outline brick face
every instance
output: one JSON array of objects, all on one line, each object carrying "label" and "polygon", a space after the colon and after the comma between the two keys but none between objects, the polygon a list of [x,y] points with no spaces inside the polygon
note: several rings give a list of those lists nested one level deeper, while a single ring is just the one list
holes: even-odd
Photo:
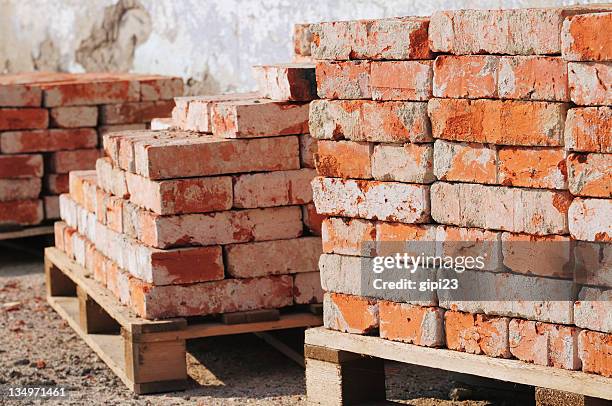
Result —
[{"label": "brick face", "polygon": [[370,72],[371,63],[367,61],[319,61],[316,66],[316,72],[317,92],[319,97],[327,99],[368,99],[372,98],[372,94]]},{"label": "brick face", "polygon": [[361,142],[345,141],[320,140],[318,143],[318,148],[316,164],[317,172],[320,176],[360,179],[368,179],[372,177],[372,165],[371,161],[374,148],[373,144]]},{"label": "brick face", "polygon": [[424,101],[428,100],[432,94],[432,80],[433,74],[431,61],[386,61],[384,62],[374,62],[371,66],[371,76],[372,98],[375,100],[401,100]]},{"label": "brick face", "polygon": [[578,105],[589,106],[612,105],[612,90],[607,84],[612,83],[612,61],[610,62],[569,62],[568,68],[569,85],[571,100]]},{"label": "brick face", "polygon": [[564,134],[565,142],[565,149],[572,151],[612,153],[612,112],[612,108],[608,107],[586,107],[584,108],[573,108],[568,111]]},{"label": "brick face", "polygon": [[562,38],[561,36],[563,58],[572,61],[608,61],[612,60],[612,46],[607,38],[612,28],[612,12],[606,13],[599,13],[579,15],[566,19],[563,23]]}]

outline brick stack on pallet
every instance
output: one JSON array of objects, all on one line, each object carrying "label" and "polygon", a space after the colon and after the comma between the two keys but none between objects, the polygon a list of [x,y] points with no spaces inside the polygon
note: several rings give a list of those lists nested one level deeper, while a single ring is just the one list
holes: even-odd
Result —
[{"label": "brick stack on pallet", "polygon": [[171,123],[158,123],[171,129],[158,131],[118,131],[103,138],[106,157],[98,159],[95,171],[71,172],[70,177],[70,194],[60,196],[61,222],[56,223],[56,245],[92,273],[94,277],[140,316],[148,319],[195,316],[279,308],[322,302],[317,263],[321,253],[320,222],[314,212],[310,183],[315,175],[312,149],[314,144],[308,141],[308,103],[315,95],[314,66],[275,65],[257,67],[262,97],[252,94],[178,98]]},{"label": "brick stack on pallet", "polygon": [[101,136],[110,131],[124,129],[145,129],[153,117],[169,116],[174,104],[173,97],[183,95],[183,84],[180,78],[151,75],[93,73],[77,74],[39,72],[0,76],[0,226],[28,226],[59,217],[58,195],[68,192],[68,173],[73,170],[94,169],[96,159],[100,156]]},{"label": "brick stack on pallet", "polygon": [[[612,219],[611,45],[612,15],[597,8],[470,10],[436,12],[431,19],[416,17],[312,24],[312,56],[315,60],[319,100],[310,103],[310,133],[319,140],[316,168],[319,176],[313,182],[313,199],[318,212],[329,217],[322,226],[323,254],[319,262],[324,296],[324,323],[327,328],[355,334],[367,334],[421,346],[438,347],[494,357],[517,359],[535,364],[612,376],[612,341],[610,251]],[[397,244],[406,244],[409,255],[472,256],[486,255],[482,269],[467,269],[459,279],[464,288],[418,292],[408,289],[373,290],[375,257],[394,255]],[[403,274],[418,283],[446,278],[457,273],[421,268],[414,274]],[[577,296],[574,281],[582,288]],[[577,265],[588,267],[588,274]]]}]

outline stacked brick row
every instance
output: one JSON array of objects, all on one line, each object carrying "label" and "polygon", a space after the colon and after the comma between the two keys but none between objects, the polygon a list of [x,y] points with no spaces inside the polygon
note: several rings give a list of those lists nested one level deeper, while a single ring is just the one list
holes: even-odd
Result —
[{"label": "stacked brick row", "polygon": [[55,219],[59,217],[58,195],[68,192],[68,173],[73,170],[93,169],[100,154],[101,138],[104,133],[120,129],[145,129],[153,117],[169,116],[174,104],[173,97],[183,95],[182,79],[162,76],[123,74],[75,74],[38,72],[32,73],[0,76],[0,226],[35,225],[46,219]]},{"label": "stacked brick row", "polygon": [[[311,56],[316,60],[318,99],[310,104],[310,133],[319,140],[316,167],[319,176],[313,181],[313,197],[318,213],[329,216],[322,224],[323,252],[319,265],[324,296],[324,321],[327,328],[358,334],[376,334],[383,338],[425,346],[438,347],[612,376],[612,344],[610,242],[612,237],[611,80],[610,32],[612,13],[595,7],[556,9],[492,10],[462,10],[435,13],[431,19],[414,17],[312,24]],[[418,249],[429,247],[426,254],[476,256],[488,249],[484,270],[465,270],[460,280],[487,299],[471,300],[470,293],[439,289],[426,293],[366,289],[372,281],[372,257],[393,255],[392,243],[422,242]],[[597,263],[588,265],[596,273],[575,275],[573,265],[581,249],[597,252],[585,257]],[[425,281],[448,275],[435,269],[421,269],[409,278]],[[505,292],[518,292],[519,301],[503,300]],[[552,300],[536,299],[553,296],[549,289],[567,299]],[[581,289],[577,296],[574,292],[576,282]]]},{"label": "stacked brick row", "polygon": [[257,66],[262,96],[251,94],[177,98],[172,120],[155,120],[156,128],[167,128],[159,131],[120,131],[104,136],[105,156],[96,162],[96,171],[70,172],[70,194],[60,196],[61,222],[56,225],[56,245],[88,270],[126,305],[145,318],[185,317],[278,308],[322,302],[322,297],[317,266],[321,245],[310,183],[315,175],[312,144],[306,144],[308,125],[308,103],[314,95],[314,66],[291,65]]}]

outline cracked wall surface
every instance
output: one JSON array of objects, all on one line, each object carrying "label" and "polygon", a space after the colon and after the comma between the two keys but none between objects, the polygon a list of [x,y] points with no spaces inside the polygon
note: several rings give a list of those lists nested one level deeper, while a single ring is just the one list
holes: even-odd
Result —
[{"label": "cracked wall surface", "polygon": [[191,94],[212,94],[221,92],[253,90],[255,83],[251,76],[251,65],[289,61],[291,57],[291,43],[292,25],[296,23],[343,19],[374,18],[405,15],[428,15],[437,9],[537,7],[607,2],[596,0],[587,1],[557,0],[312,0],[177,0],[169,1],[147,0],[98,0],[94,1],[68,0],[45,1],[37,0],[0,0],[0,72],[11,72],[42,70],[57,70],[75,72],[107,70],[174,75],[183,77]]}]

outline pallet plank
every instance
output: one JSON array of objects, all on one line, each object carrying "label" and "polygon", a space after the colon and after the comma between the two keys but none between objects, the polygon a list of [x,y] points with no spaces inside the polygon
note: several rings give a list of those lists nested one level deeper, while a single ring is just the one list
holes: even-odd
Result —
[{"label": "pallet plank", "polygon": [[306,331],[305,340],[306,345],[322,346],[331,349],[345,351],[411,364],[486,377],[540,387],[558,390],[566,390],[570,388],[575,393],[596,398],[612,400],[612,379],[579,371],[571,371],[526,363],[518,360],[503,359],[471,354],[444,349],[436,349],[387,340],[378,337],[357,335],[328,330],[324,328],[314,328]]},{"label": "pallet plank", "polygon": [[47,225],[45,226],[23,227],[18,229],[12,230],[0,231],[0,240],[5,240],[23,238],[45,235],[52,235],[54,232],[54,225]]}]

